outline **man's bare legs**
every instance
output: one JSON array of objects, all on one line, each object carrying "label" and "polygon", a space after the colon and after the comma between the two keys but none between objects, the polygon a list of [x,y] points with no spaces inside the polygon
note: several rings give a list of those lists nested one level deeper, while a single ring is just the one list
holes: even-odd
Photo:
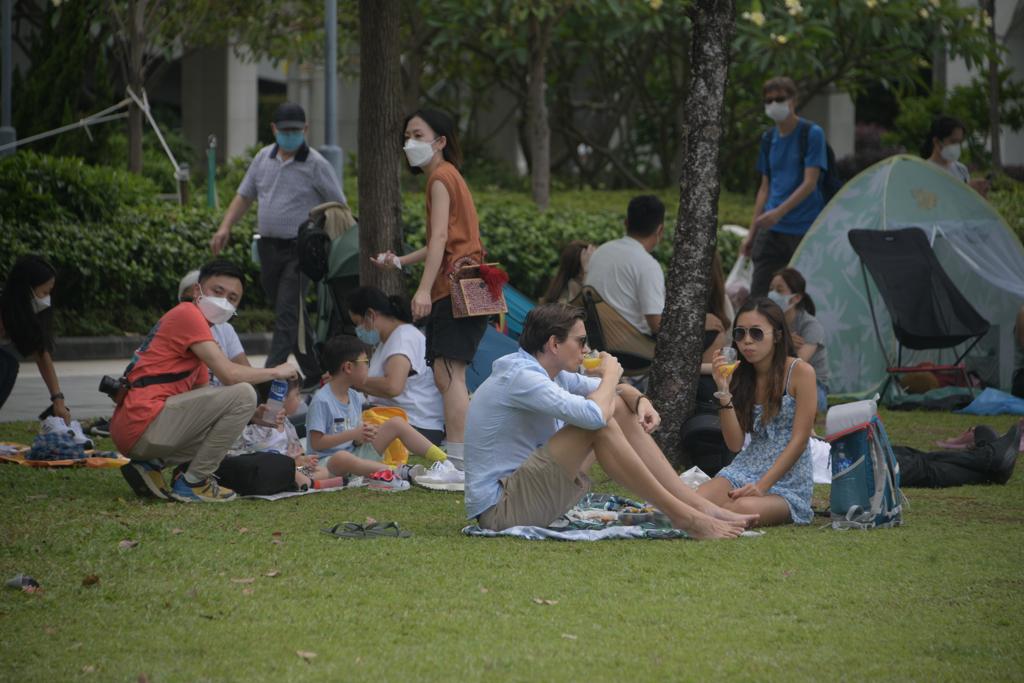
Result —
[{"label": "man's bare legs", "polygon": [[715,477],[700,486],[697,491],[698,495],[707,499],[722,508],[741,514],[755,514],[759,516],[756,522],[757,526],[770,526],[787,524],[792,521],[790,509],[784,498],[774,494],[759,496],[746,496],[738,498],[730,498],[729,493],[733,488],[730,481],[723,477]]},{"label": "man's bare legs", "polygon": [[675,527],[685,530],[696,539],[737,537],[744,529],[745,523],[714,519],[680,500],[661,484],[628,442],[616,421],[612,420],[604,429],[592,431],[569,426],[560,430],[547,443],[548,451],[569,476],[576,477],[590,461],[591,449],[604,470],[617,482],[634,494],[651,503],[667,515]]},{"label": "man's bare legs", "polygon": [[714,501],[704,497],[683,483],[654,440],[642,427],[634,414],[620,397],[617,401],[614,419],[619,425],[627,441],[659,483],[683,503],[713,517],[729,521],[736,521],[751,525],[756,522],[756,515],[743,514],[736,510],[724,507]]}]

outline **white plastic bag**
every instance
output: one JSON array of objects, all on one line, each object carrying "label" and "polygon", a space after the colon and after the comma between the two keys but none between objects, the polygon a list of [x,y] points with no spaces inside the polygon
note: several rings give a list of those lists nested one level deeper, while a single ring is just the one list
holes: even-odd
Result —
[{"label": "white plastic bag", "polygon": [[725,290],[735,310],[739,309],[749,296],[753,271],[753,264],[747,257],[741,254],[737,259],[726,280]]},{"label": "white plastic bag", "polygon": [[702,484],[710,480],[710,477],[698,467],[695,466],[679,475],[682,482],[695,490]]}]

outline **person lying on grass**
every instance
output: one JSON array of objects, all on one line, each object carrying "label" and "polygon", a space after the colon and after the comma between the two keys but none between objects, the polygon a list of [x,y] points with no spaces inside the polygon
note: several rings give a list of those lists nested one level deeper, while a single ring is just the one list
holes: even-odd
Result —
[{"label": "person lying on grass", "polygon": [[[730,450],[738,453],[732,463],[697,489],[700,495],[732,512],[759,515],[758,523],[765,526],[789,523],[809,524],[812,517],[810,502],[813,488],[811,454],[808,446],[817,407],[817,388],[813,366],[793,356],[791,338],[782,309],[766,297],[747,300],[740,310],[733,328],[733,338],[739,350],[740,363],[729,379],[723,371],[724,359],[720,352],[713,362],[723,437]],[[749,446],[743,448],[746,433],[752,434]]]},{"label": "person lying on grass", "polygon": [[595,458],[613,479],[666,514],[674,526],[685,530],[694,538],[734,538],[758,517],[754,514],[737,514],[695,494],[677,475],[650,435],[660,424],[660,417],[649,400],[635,388],[619,382],[623,369],[614,357],[602,352],[600,365],[585,376],[576,372],[588,350],[583,309],[560,303],[539,305],[528,314],[519,341],[520,349],[495,361],[489,378],[477,389],[470,404],[467,421],[465,506],[467,515],[485,529],[500,530],[519,525],[548,526],[566,512],[591,488],[588,472]]},{"label": "person lying on grass", "polygon": [[361,421],[365,396],[352,387],[366,383],[368,372],[367,346],[354,337],[342,334],[329,340],[322,351],[322,362],[330,376],[330,381],[316,392],[309,407],[306,420],[308,446],[307,451],[318,459],[312,479],[354,475],[369,477],[371,488],[399,490],[408,488],[409,468],[404,466],[395,470],[383,463],[358,457],[353,450],[363,444],[371,444],[377,454],[382,454],[390,443],[397,438],[413,453],[434,460],[445,460],[446,454],[402,418],[395,417],[380,425],[370,425]]}]

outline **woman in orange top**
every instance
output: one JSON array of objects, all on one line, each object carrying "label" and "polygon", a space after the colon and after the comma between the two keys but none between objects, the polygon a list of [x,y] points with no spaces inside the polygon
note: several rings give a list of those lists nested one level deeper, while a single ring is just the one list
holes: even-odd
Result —
[{"label": "woman in orange top", "polygon": [[472,196],[459,170],[462,160],[453,119],[442,112],[424,109],[416,111],[406,119],[404,129],[404,150],[412,173],[426,173],[426,230],[427,246],[399,258],[389,252],[377,260],[381,267],[399,267],[425,261],[424,272],[411,304],[413,319],[426,319],[426,360],[433,370],[435,382],[443,397],[447,453],[455,466],[462,470],[466,410],[469,399],[465,376],[467,364],[472,361],[486,326],[486,316],[453,318],[449,276],[456,262],[468,256],[475,263],[483,263],[484,251],[480,238],[478,219]]}]

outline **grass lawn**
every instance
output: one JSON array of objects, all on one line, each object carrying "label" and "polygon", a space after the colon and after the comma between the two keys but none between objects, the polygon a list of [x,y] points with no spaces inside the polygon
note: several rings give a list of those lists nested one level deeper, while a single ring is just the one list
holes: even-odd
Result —
[{"label": "grass lawn", "polygon": [[[245,501],[215,507],[138,501],[115,470],[43,470],[0,465],[0,579],[27,572],[45,588],[38,595],[0,588],[0,681],[147,681],[300,680],[734,680],[1021,680],[1024,665],[1024,473],[1018,471],[1008,486],[906,491],[911,502],[902,528],[864,532],[823,530],[820,517],[811,527],[770,529],[764,537],[727,542],[625,541],[576,544],[462,537],[462,496],[417,490],[392,495],[356,490],[275,502]],[[925,413],[884,413],[893,442],[921,447],[979,421],[966,416]],[[397,521],[415,534],[408,540],[338,541],[318,532],[322,526],[369,517]],[[0,424],[0,440],[29,441],[32,424]],[[984,419],[1002,432],[1013,417]],[[827,505],[827,487],[818,487],[815,508]],[[614,490],[603,475],[596,472],[596,490]],[[131,549],[118,548],[125,539],[139,542]]]}]

